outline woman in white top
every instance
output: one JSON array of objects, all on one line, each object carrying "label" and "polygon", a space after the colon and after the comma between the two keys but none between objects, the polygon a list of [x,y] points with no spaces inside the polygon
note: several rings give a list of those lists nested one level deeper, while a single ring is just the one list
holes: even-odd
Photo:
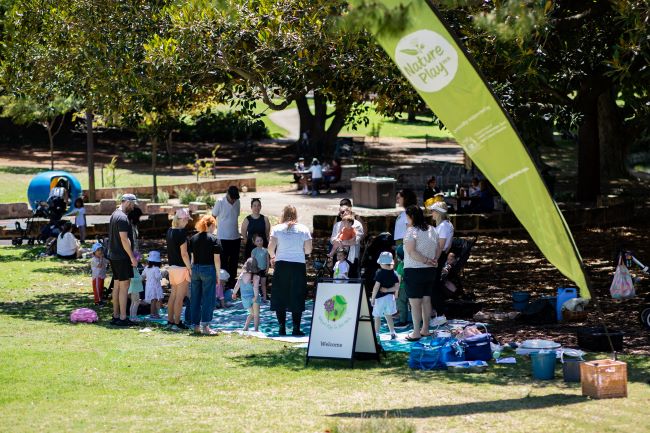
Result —
[{"label": "woman in white top", "polygon": [[[407,229],[407,222],[406,213],[405,210],[400,213],[395,222],[393,237],[397,245],[401,244]],[[401,189],[396,196],[397,205],[405,209],[412,205],[417,205],[417,197],[414,191],[410,189]]]},{"label": "woman in white top", "polygon": [[[318,195],[318,192],[322,183],[323,177],[323,172],[321,164],[317,158],[313,158],[310,168],[307,171],[311,173],[311,179],[312,191],[311,195],[314,196]],[[303,193],[307,193],[304,190]]]},{"label": "woman in white top", "polygon": [[413,205],[406,209],[408,225],[403,241],[404,249],[404,281],[407,294],[411,307],[414,332],[405,338],[410,341],[417,341],[422,337],[430,335],[429,328],[429,322],[432,312],[431,298],[434,288],[434,282],[436,271],[438,253],[438,236],[434,228],[426,223],[422,210],[417,206]]},{"label": "woman in white top", "polygon": [[274,268],[273,281],[273,291],[271,299],[271,310],[276,312],[276,316],[279,324],[279,335],[286,335],[286,310],[291,311],[293,324],[292,335],[297,336],[305,335],[300,329],[302,313],[305,309],[306,285],[306,263],[305,256],[312,252],[312,238],[308,228],[304,225],[297,222],[297,212],[295,206],[287,205],[283,209],[279,224],[271,228],[268,250],[271,260],[271,264]]},{"label": "woman in white top", "polygon": [[441,274],[442,270],[446,264],[449,253],[453,242],[454,232],[454,228],[448,218],[448,209],[446,203],[442,202],[436,202],[428,208],[432,211],[432,217],[435,224],[435,229],[438,235],[438,255],[437,260],[438,264],[436,273],[434,290],[433,294],[432,303],[434,309],[439,309],[443,300],[441,282]]},{"label": "woman in white top", "polygon": [[63,225],[62,230],[57,239],[57,243],[56,247],[57,251],[57,257],[61,259],[73,260],[81,257],[79,242],[71,232],[72,230],[72,223],[68,221]]}]

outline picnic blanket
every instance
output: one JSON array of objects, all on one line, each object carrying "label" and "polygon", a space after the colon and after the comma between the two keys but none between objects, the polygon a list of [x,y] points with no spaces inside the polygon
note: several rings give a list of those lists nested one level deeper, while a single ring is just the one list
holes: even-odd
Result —
[{"label": "picnic blanket", "polygon": [[[307,348],[313,309],[313,300],[308,300],[305,305],[306,309],[301,319],[301,330],[307,335],[300,337],[290,335],[292,328],[291,317],[288,313],[287,324],[287,336],[279,336],[279,326],[274,312],[270,310],[270,303],[262,303],[260,310],[260,323],[259,332],[252,331],[252,323],[249,331],[242,331],[248,313],[240,301],[235,302],[231,307],[218,309],[213,312],[213,320],[210,327],[225,332],[234,332],[259,338],[266,338],[279,341],[295,343],[301,347]],[[411,343],[405,339],[412,328],[404,329],[397,333],[397,340],[391,340],[389,331],[384,319],[380,330],[380,341],[384,351],[401,352],[410,352]],[[161,308],[161,319],[154,319],[149,316],[138,316],[142,321],[166,326],[166,310]],[[421,341],[425,341],[424,337]],[[184,317],[184,312],[181,317]]]}]

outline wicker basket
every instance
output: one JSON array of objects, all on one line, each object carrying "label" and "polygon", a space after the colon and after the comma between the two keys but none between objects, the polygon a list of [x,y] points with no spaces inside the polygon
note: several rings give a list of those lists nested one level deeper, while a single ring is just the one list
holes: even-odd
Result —
[{"label": "wicker basket", "polygon": [[584,322],[587,318],[587,312],[585,311],[572,311],[564,310],[562,313],[562,320],[565,322]]},{"label": "wicker basket", "polygon": [[598,399],[605,398],[612,398],[627,397],[627,367],[625,362],[609,360],[610,359],[582,362],[580,368],[582,387],[582,395]]}]

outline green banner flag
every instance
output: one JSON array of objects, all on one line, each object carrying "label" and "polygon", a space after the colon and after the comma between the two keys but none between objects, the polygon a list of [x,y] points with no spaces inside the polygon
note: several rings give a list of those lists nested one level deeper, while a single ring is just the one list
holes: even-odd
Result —
[{"label": "green banner flag", "polygon": [[575,282],[583,298],[591,298],[582,265],[582,261],[569,229],[558,207],[551,197],[509,117],[456,39],[443,23],[434,7],[423,0],[379,0],[391,11],[395,12],[401,7],[407,7],[407,16],[403,28],[396,30],[372,29],[379,42],[427,104],[451,132],[474,163],[498,191],[548,260],[564,275]]}]

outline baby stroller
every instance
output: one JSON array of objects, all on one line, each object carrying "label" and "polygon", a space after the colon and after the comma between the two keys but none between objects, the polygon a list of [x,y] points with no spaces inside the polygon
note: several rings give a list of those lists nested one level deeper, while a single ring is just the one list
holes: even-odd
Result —
[{"label": "baby stroller", "polygon": [[377,260],[382,251],[388,251],[393,253],[395,244],[392,233],[386,232],[382,232],[367,242],[360,263],[360,275],[364,282],[364,286],[368,294],[372,293],[372,291],[374,284],[374,277],[376,272],[379,267]]},{"label": "baby stroller", "polygon": [[[38,235],[33,235],[34,225],[34,220],[37,218],[44,218],[50,220],[50,225],[52,224],[53,220],[50,213],[49,208],[46,202],[42,201],[37,204],[37,205],[30,217],[26,219],[24,229],[19,221],[15,221],[15,228],[18,233],[19,231],[19,236],[13,239],[12,240],[12,245],[18,246],[23,244],[25,240],[29,246],[38,243],[44,243],[48,236],[43,237],[43,231],[48,227],[44,227]],[[58,234],[57,232],[54,236]]]},{"label": "baby stroller", "polygon": [[477,239],[477,237],[470,240],[459,238],[454,238],[449,252],[452,253],[456,256],[456,260],[454,264],[450,266],[445,274],[442,278],[443,282],[448,281],[452,283],[456,288],[456,290],[448,293],[448,299],[460,299],[470,295],[464,293],[462,280],[463,270],[470,256],[471,250]]}]

